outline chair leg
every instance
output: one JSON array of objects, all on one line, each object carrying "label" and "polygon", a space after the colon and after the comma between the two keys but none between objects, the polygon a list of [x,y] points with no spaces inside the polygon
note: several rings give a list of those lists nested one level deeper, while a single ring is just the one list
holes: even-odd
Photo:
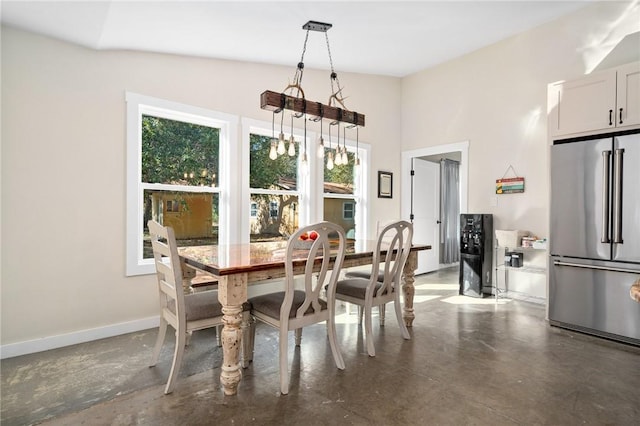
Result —
[{"label": "chair leg", "polygon": [[337,338],[335,323],[335,315],[331,314],[327,323],[327,330],[331,349],[334,360],[338,369],[343,370],[345,369],[345,365]]},{"label": "chair leg", "polygon": [[216,326],[216,343],[218,347],[222,347],[222,343],[221,336],[223,325],[220,325]]},{"label": "chair leg", "polygon": [[279,362],[280,378],[281,394],[285,395],[288,394],[289,381],[288,370],[288,332],[286,327],[281,324],[281,327],[279,331]]},{"label": "chair leg", "polygon": [[363,315],[363,306],[359,305],[357,305],[358,313],[358,325],[362,325]]},{"label": "chair leg", "polygon": [[303,330],[302,327],[295,330],[294,329],[295,341],[295,346],[299,347],[301,345],[302,331]]},{"label": "chair leg", "polygon": [[168,381],[164,393],[168,394],[172,392],[175,385],[176,381],[182,361],[186,340],[186,330],[180,331],[176,330],[176,340],[174,356],[170,372]]},{"label": "chair leg", "polygon": [[375,357],[375,349],[373,341],[372,330],[372,306],[367,303],[364,308],[365,310],[364,316],[365,326],[365,336],[368,354],[372,357]]},{"label": "chair leg", "polygon": [[394,302],[394,306],[396,314],[397,321],[400,327],[402,336],[405,340],[409,340],[412,338],[411,337],[408,331],[403,318],[402,317],[402,308],[399,299],[399,297],[396,297]]},{"label": "chair leg", "polygon": [[382,304],[378,306],[379,314],[379,320],[380,326],[384,326],[385,321],[386,305],[387,304]]},{"label": "chair leg", "polygon": [[[253,359],[254,346],[255,336],[255,320],[248,311],[242,312],[242,317],[243,317],[241,326],[242,330],[242,368],[248,368]],[[217,326],[220,328],[222,326]]]},{"label": "chair leg", "polygon": [[193,331],[188,331],[190,332],[186,332],[185,341],[185,346],[189,346],[190,345],[190,341],[193,333]]},{"label": "chair leg", "polygon": [[159,355],[166,335],[167,325],[167,321],[161,317],[160,319],[160,323],[159,327],[158,334],[154,348],[151,361],[150,366],[151,367],[155,366],[159,358]]}]

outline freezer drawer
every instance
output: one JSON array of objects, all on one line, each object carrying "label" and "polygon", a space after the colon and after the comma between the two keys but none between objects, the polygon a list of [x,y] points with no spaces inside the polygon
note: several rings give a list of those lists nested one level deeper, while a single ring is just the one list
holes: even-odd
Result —
[{"label": "freezer drawer", "polygon": [[[602,269],[590,269],[594,267],[611,267],[611,263],[590,266],[552,258],[549,285],[549,320],[552,325],[557,325],[627,342],[640,346],[640,305],[629,297],[629,290],[632,283],[640,277],[640,269],[636,266],[629,272],[618,272]],[[629,270],[628,266],[616,266],[612,268]]]}]

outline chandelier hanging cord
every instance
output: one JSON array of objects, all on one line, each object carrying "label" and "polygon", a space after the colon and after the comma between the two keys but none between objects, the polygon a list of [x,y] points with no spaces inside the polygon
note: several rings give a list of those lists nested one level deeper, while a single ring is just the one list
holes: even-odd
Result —
[{"label": "chandelier hanging cord", "polygon": [[[342,108],[348,111],[344,103],[345,98],[341,97],[342,88],[339,81],[337,74],[334,69],[328,36],[328,32],[325,32],[325,38],[326,42],[331,73],[330,72],[331,95],[328,104],[333,105],[339,103]],[[334,80],[338,90],[336,90],[334,86]]]},{"label": "chandelier hanging cord", "polygon": [[304,69],[304,57],[306,52],[307,44],[309,36],[309,29],[307,29],[303,46],[303,48],[300,60],[298,64],[294,75],[293,84],[301,88]]},{"label": "chandelier hanging cord", "polygon": [[[302,81],[304,70],[304,56],[306,52],[307,45],[309,34],[310,29],[307,29],[303,46],[301,57],[294,74],[293,83],[288,84],[283,91],[283,93],[289,91],[290,95],[296,98],[302,98],[303,104],[304,102],[306,106],[306,100],[304,92],[302,88]],[[301,117],[305,114],[298,112],[292,114],[297,118]],[[294,95],[294,90],[298,92]]]}]

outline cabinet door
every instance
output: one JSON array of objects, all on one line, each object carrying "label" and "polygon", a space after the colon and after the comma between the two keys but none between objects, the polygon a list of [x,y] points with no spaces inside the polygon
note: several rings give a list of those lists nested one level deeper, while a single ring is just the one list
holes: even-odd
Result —
[{"label": "cabinet door", "polygon": [[640,63],[633,63],[617,68],[617,99],[616,120],[618,127],[632,126],[640,124]]},{"label": "cabinet door", "polygon": [[550,135],[555,136],[563,135],[594,130],[606,129],[615,127],[616,81],[616,70],[609,70],[595,73],[576,80],[553,83],[548,86],[548,122]]}]

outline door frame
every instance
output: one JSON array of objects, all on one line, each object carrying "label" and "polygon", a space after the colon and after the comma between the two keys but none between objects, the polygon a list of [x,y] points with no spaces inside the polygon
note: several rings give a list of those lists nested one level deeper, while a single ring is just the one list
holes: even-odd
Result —
[{"label": "door frame", "polygon": [[[468,187],[469,165],[469,140],[456,143],[440,145],[412,150],[403,151],[401,155],[401,171],[401,216],[409,218],[411,213],[412,189],[411,175],[412,163],[412,159],[427,156],[442,154],[453,152],[461,152],[461,158],[459,170],[460,194],[460,212],[465,214],[468,210]],[[433,244],[439,244],[439,240]]]}]

